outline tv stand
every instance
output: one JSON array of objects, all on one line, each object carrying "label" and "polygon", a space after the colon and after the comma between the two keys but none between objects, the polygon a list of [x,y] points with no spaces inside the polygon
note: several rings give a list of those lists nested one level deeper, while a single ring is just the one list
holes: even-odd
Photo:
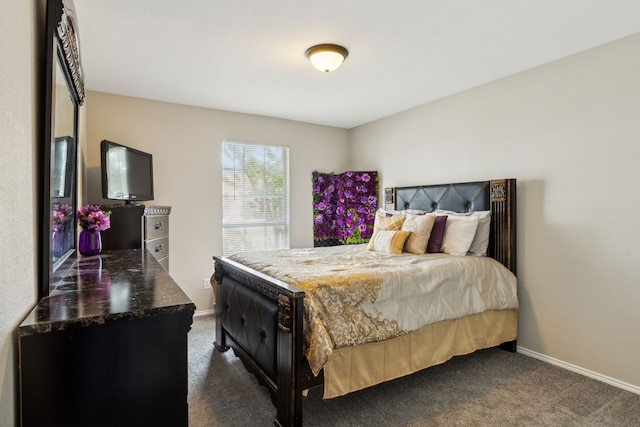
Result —
[{"label": "tv stand", "polygon": [[171,206],[151,206],[140,204],[127,203],[123,204],[102,206],[103,210],[111,211],[111,228],[102,233],[103,250],[130,249],[148,249],[164,268],[169,272],[169,215],[171,210]]}]

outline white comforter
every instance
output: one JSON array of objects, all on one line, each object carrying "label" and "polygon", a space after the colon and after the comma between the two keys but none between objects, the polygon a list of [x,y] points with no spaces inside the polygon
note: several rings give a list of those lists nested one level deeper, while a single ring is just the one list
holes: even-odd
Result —
[{"label": "white comforter", "polygon": [[516,277],[500,263],[488,257],[435,254],[415,255],[407,253],[396,255],[383,252],[367,251],[366,244],[307,249],[297,249],[242,253],[229,257],[256,270],[305,290],[305,352],[314,372],[318,372],[334,348],[393,338],[435,322],[453,319],[489,310],[518,308]]}]

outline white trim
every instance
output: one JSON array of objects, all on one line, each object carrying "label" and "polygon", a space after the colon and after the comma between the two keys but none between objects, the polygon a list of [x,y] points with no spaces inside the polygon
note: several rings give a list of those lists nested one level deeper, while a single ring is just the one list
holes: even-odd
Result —
[{"label": "white trim", "polygon": [[519,346],[517,348],[517,352],[525,355],[563,368],[591,378],[611,385],[631,392],[640,395],[640,386],[633,385],[583,368],[548,356]]},{"label": "white trim", "polygon": [[209,309],[207,310],[196,310],[194,313],[194,317],[206,316],[207,315],[212,315],[215,313],[215,309]]}]

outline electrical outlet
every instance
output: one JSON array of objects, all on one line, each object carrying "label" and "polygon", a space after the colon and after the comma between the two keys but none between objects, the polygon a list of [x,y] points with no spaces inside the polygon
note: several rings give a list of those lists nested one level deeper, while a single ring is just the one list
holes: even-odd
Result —
[{"label": "electrical outlet", "polygon": [[211,289],[210,282],[208,278],[203,278],[203,289],[207,290]]}]

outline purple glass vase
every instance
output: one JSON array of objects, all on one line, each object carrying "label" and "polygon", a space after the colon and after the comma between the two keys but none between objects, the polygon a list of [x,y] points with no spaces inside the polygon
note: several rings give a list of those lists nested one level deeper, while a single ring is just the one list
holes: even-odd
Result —
[{"label": "purple glass vase", "polygon": [[70,246],[69,231],[64,228],[53,232],[52,241],[52,248],[53,256],[57,258],[62,256],[69,250]]},{"label": "purple glass vase", "polygon": [[82,229],[79,236],[78,251],[83,255],[96,255],[100,253],[102,249],[101,235],[100,231],[94,230]]}]

